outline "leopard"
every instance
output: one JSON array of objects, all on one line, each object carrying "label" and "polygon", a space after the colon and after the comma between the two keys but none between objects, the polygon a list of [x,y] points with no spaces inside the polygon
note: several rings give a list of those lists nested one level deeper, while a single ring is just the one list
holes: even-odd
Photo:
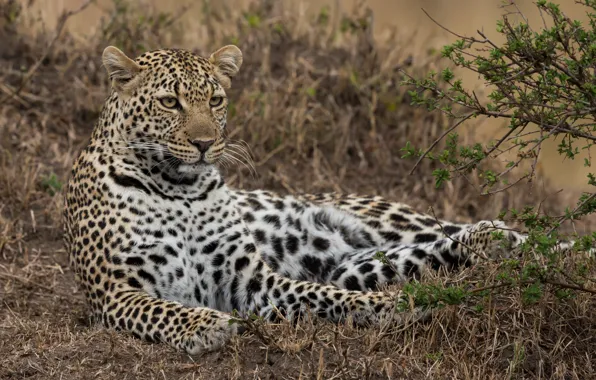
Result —
[{"label": "leopard", "polygon": [[229,152],[227,126],[228,98],[226,94],[244,61],[240,48],[228,44],[205,57],[186,49],[152,49],[132,59],[115,46],[106,46],[101,59],[109,77],[110,89],[88,142],[74,161],[64,196],[64,245],[77,283],[86,298],[91,317],[107,329],[117,330],[149,342],[160,342],[192,355],[220,349],[234,337],[247,332],[241,318],[254,315],[269,321],[284,319],[295,321],[308,314],[334,323],[352,322],[362,326],[385,322],[397,325],[425,318],[427,309],[397,307],[405,296],[403,290],[388,290],[387,285],[418,279],[424,270],[454,269],[475,264],[484,256],[502,255],[525,240],[525,235],[509,229],[504,229],[509,248],[503,249],[492,240],[494,230],[506,227],[502,222],[487,220],[472,224],[449,222],[415,211],[412,207],[377,196],[331,193],[281,195],[271,191],[233,189],[226,184],[221,165]]}]

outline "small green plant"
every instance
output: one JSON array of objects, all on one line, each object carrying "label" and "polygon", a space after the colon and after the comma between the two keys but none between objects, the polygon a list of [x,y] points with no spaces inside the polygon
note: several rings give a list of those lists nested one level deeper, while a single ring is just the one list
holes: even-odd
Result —
[{"label": "small green plant", "polygon": [[248,12],[245,14],[245,18],[248,25],[252,28],[258,28],[261,24],[261,20],[258,14]]},{"label": "small green plant", "polygon": [[9,0],[4,3],[0,9],[0,27],[4,26],[8,28],[13,28],[21,13],[22,7],[21,3],[15,0]]},{"label": "small green plant", "polygon": [[317,22],[321,25],[327,25],[329,21],[330,17],[330,10],[329,6],[326,5],[321,8],[319,13],[317,17]]},{"label": "small green plant", "polygon": [[443,352],[439,351],[440,352],[436,352],[428,353],[426,355],[427,359],[434,362],[441,361],[443,358]]},{"label": "small green plant", "polygon": [[445,286],[429,283],[429,284],[417,282],[409,282],[403,286],[402,290],[405,295],[398,302],[397,307],[398,311],[406,311],[410,309],[410,304],[409,299],[413,300],[415,307],[420,307],[424,309],[437,308],[442,308],[451,305],[456,305],[461,303],[472,294],[460,286]]},{"label": "small green plant", "polygon": [[54,196],[57,193],[62,189],[63,184],[60,180],[55,173],[51,173],[50,175],[42,177],[41,180],[41,185],[45,192],[46,191],[50,196]]}]

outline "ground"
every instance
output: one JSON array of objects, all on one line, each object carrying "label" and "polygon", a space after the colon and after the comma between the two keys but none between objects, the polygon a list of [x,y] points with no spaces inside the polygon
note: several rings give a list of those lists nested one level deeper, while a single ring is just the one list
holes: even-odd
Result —
[{"label": "ground", "polygon": [[[194,357],[176,352],[165,345],[150,344],[96,327],[90,320],[82,292],[77,289],[61,241],[62,188],[73,160],[88,139],[107,90],[107,80],[99,59],[103,47],[114,42],[132,56],[148,47],[175,42],[176,35],[160,36],[157,23],[148,22],[126,30],[119,25],[131,14],[114,14],[101,33],[84,43],[65,32],[46,50],[52,37],[24,34],[13,14],[12,1],[0,0],[0,183],[0,379],[39,379],[206,378],[326,379],[447,378],[541,378],[586,379],[596,377],[596,364],[593,353],[596,342],[596,299],[584,294],[564,302],[549,296],[532,306],[523,306],[516,292],[492,294],[473,304],[449,306],[436,312],[433,321],[396,330],[388,326],[358,330],[313,320],[294,326],[286,324],[265,326],[255,322],[247,336],[237,338],[221,351]],[[447,123],[440,116],[410,107],[405,90],[397,85],[396,66],[422,73],[429,68],[400,56],[384,59],[403,42],[397,38],[386,46],[370,45],[366,32],[357,30],[332,48],[315,21],[306,32],[290,32],[293,19],[280,22],[265,5],[252,11],[264,21],[255,27],[253,18],[242,17],[228,30],[214,30],[213,47],[225,42],[237,43],[245,53],[245,63],[230,95],[233,102],[230,112],[231,139],[244,139],[252,148],[257,175],[245,167],[225,169],[229,185],[250,189],[265,187],[282,192],[334,190],[378,194],[435,213],[438,217],[466,221],[493,218],[504,208],[540,203],[546,212],[560,212],[573,194],[558,194],[550,187],[519,188],[487,198],[478,195],[473,183],[458,179],[444,189],[435,189],[431,164],[423,163],[414,176],[407,175],[414,162],[401,159],[400,150],[408,140],[427,147]],[[428,276],[425,282],[482,284],[496,275],[496,267],[485,265],[444,277]]]}]

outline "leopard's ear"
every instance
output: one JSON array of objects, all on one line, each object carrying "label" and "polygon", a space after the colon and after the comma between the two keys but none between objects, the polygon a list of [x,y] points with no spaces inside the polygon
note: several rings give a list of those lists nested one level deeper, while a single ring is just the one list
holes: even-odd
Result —
[{"label": "leopard's ear", "polygon": [[103,50],[102,58],[103,64],[107,71],[114,89],[119,92],[126,93],[130,91],[134,88],[137,81],[136,80],[141,69],[139,65],[133,60],[127,56],[120,50],[113,46],[109,46]]},{"label": "leopard's ear", "polygon": [[231,87],[231,79],[238,73],[243,61],[242,51],[234,45],[227,45],[212,53],[209,60],[215,67],[215,73],[221,85],[226,89]]}]

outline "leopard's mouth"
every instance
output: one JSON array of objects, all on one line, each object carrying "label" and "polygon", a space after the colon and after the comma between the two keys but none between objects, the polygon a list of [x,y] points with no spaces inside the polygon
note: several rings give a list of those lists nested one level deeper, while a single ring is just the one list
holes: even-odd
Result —
[{"label": "leopard's mouth", "polygon": [[[218,157],[209,150],[204,152],[200,152],[193,148],[176,144],[169,143],[165,145],[164,155],[172,156],[176,158],[185,164],[190,166],[197,165],[201,166],[212,165],[216,162]],[[166,157],[164,156],[164,160]]]},{"label": "leopard's mouth", "polygon": [[198,158],[191,160],[185,159],[178,156],[172,152],[168,149],[164,154],[164,165],[162,165],[162,170],[173,172],[177,174],[181,174],[185,175],[190,174],[197,174],[203,171],[208,167],[213,165],[215,163],[207,158],[205,154],[201,153]]}]

